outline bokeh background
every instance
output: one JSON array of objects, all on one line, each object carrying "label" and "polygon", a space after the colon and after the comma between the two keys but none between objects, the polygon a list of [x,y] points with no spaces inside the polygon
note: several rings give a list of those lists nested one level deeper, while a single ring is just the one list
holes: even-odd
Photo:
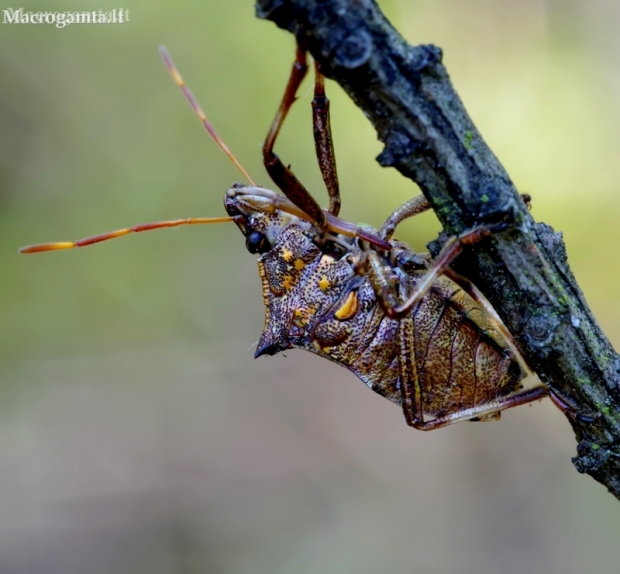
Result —
[{"label": "bokeh background", "polygon": [[[239,175],[202,129],[160,62],[156,46],[166,43],[183,75],[226,141],[257,180],[267,184],[259,150],[287,79],[294,48],[291,35],[254,18],[252,0],[221,0],[172,2],[125,0],[131,21],[119,26],[0,25],[0,574],[294,573],[539,574],[617,573],[620,567],[620,504],[591,479],[578,474],[569,462],[576,446],[566,419],[546,401],[506,413],[499,424],[461,424],[429,435],[408,429],[398,408],[377,396],[345,370],[301,351],[255,361],[251,358],[262,327],[263,311],[256,265],[235,226],[181,228],[129,237],[86,249],[20,257],[17,248],[36,242],[73,239],[149,220],[223,214],[222,194]],[[441,45],[449,72],[475,122],[520,189],[534,196],[534,216],[564,232],[572,267],[607,336],[620,345],[620,4],[613,0],[381,0],[382,8],[410,42]],[[373,161],[382,148],[369,124],[336,85],[328,84],[345,217],[378,225],[397,204],[418,192],[414,185]],[[276,149],[323,202],[326,198],[314,158],[310,122],[311,82],[306,81]],[[421,250],[439,228],[431,213],[404,224],[399,236]],[[106,10],[119,6],[106,0],[20,2],[26,10]]]}]

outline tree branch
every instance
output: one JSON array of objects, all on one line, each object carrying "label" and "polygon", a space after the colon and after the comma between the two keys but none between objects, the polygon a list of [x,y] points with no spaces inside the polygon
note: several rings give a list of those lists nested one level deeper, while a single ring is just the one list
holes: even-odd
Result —
[{"label": "tree branch", "polygon": [[270,19],[305,42],[325,75],[339,83],[373,124],[385,148],[377,159],[382,166],[392,166],[419,185],[445,229],[430,250],[436,252],[442,240],[480,223],[505,220],[513,224],[512,229],[467,250],[455,263],[455,268],[470,279],[484,292],[513,334],[528,361],[540,379],[576,406],[577,412],[596,417],[595,423],[569,417],[577,438],[577,456],[572,459],[578,471],[588,473],[620,499],[620,359],[598,326],[568,265],[562,235],[543,223],[535,223],[502,165],[487,146],[465,110],[443,66],[441,49],[433,45],[409,46],[382,13],[374,0],[257,0],[257,17]]}]

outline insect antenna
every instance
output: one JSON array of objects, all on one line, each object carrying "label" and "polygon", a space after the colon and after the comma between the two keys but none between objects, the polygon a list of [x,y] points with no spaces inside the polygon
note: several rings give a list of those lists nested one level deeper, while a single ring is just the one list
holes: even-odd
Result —
[{"label": "insect antenna", "polygon": [[[235,221],[235,217],[217,217],[213,218],[189,218],[146,223],[133,226],[81,239],[74,242],[57,242],[37,244],[24,247],[18,251],[22,254],[28,254],[48,251],[69,249],[86,246],[134,233],[184,225],[223,223]],[[185,84],[165,47],[160,45],[160,53],[167,68],[175,82],[181,89],[191,106],[202,122],[204,126],[215,141],[250,184],[256,186],[252,179],[219,135],[207,117],[190,90]]]},{"label": "insect antenna", "polygon": [[222,139],[206,116],[190,89],[186,86],[182,78],[174,64],[167,50],[164,46],[160,46],[159,50],[164,63],[175,82],[182,91],[192,108],[198,116],[206,129],[218,145],[252,186],[256,184],[231,151]]},{"label": "insect antenna", "polygon": [[73,242],[57,242],[37,244],[21,248],[19,251],[22,255],[47,251],[60,250],[86,246],[123,236],[131,233],[135,233],[163,228],[174,227],[185,225],[220,223],[225,223],[234,221],[235,217],[216,217],[212,218],[189,218],[173,220],[154,222],[141,224],[89,237]]}]

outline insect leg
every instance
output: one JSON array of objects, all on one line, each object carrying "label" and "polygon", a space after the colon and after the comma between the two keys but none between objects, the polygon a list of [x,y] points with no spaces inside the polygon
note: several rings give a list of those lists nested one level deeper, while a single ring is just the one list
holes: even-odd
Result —
[{"label": "insect leg", "polygon": [[[467,292],[468,295],[482,308],[492,321],[494,327],[501,335],[519,363],[525,375],[529,376],[534,374],[521,353],[511,333],[503,323],[496,311],[487,299],[471,281],[455,272],[451,269],[447,268],[444,273],[448,277]],[[562,411],[566,415],[581,422],[588,423],[594,423],[595,417],[585,414],[578,409],[569,399],[562,396],[556,391],[548,387],[544,387],[554,405]]]},{"label": "insect leg", "polygon": [[422,392],[413,350],[415,343],[415,334],[412,316],[407,316],[400,321],[398,329],[399,345],[399,375],[403,412],[408,425],[418,428],[420,424],[424,426],[422,406]]},{"label": "insect leg", "polygon": [[337,216],[340,210],[341,203],[335,156],[332,137],[329,110],[329,100],[325,94],[324,77],[319,68],[319,64],[315,60],[315,78],[314,97],[312,101],[313,119],[313,131],[317,158],[321,173],[327,189],[330,200],[329,213]]},{"label": "insect leg", "polygon": [[409,423],[416,429],[425,431],[432,430],[463,421],[478,418],[482,418],[494,413],[542,399],[548,396],[547,388],[543,386],[538,386],[533,388],[525,390],[503,398],[491,401],[466,409],[461,410],[442,417],[438,417],[430,421],[414,420],[413,424]]},{"label": "insect leg", "polygon": [[390,215],[381,228],[378,235],[385,240],[390,240],[396,228],[402,221],[425,211],[431,208],[430,204],[423,195],[418,195],[401,205]]},{"label": "insect leg", "polygon": [[[427,292],[438,277],[444,273],[450,264],[462,251],[464,246],[471,245],[495,233],[504,229],[504,223],[494,225],[481,225],[473,228],[458,236],[452,237],[447,241],[438,256],[433,261],[425,274],[417,284],[415,291],[401,304],[393,305],[393,297],[389,297],[385,310],[389,317],[395,319],[401,318],[410,312]],[[377,266],[370,269],[371,273],[376,272]]]},{"label": "insect leg", "polygon": [[366,251],[356,265],[357,272],[361,274],[368,274],[371,285],[384,312],[392,319],[400,319],[406,316],[418,303],[427,292],[438,277],[445,273],[453,259],[460,254],[464,246],[473,244],[488,236],[504,228],[502,223],[497,225],[481,225],[467,231],[461,235],[449,238],[439,254],[428,267],[427,271],[417,284],[415,291],[402,303],[397,290],[398,285],[389,265],[374,251]]},{"label": "insect leg", "polygon": [[582,423],[589,424],[594,424],[601,414],[602,413],[596,413],[593,415],[587,415],[580,411],[576,405],[573,405],[569,399],[560,395],[554,390],[549,388],[548,390],[550,398],[554,405],[558,408],[567,416]]},{"label": "insect leg", "polygon": [[[430,204],[423,195],[418,195],[398,207],[388,218],[383,225],[379,233],[380,238],[387,240],[391,239],[396,227],[404,220],[423,212],[431,208]],[[528,194],[520,194],[528,209],[531,209],[531,196]]]},{"label": "insect leg", "polygon": [[319,205],[288,167],[287,168],[273,151],[274,145],[281,127],[289,110],[296,98],[296,92],[307,72],[306,53],[306,47],[298,44],[297,48],[296,57],[286,89],[263,146],[263,161],[267,171],[274,182],[288,198],[292,202],[311,218],[319,227],[325,228],[327,224],[324,213]]}]

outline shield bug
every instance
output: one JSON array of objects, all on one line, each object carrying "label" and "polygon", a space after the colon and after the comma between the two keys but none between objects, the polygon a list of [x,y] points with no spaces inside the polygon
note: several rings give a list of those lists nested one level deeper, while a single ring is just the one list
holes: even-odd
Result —
[{"label": "shield bug", "polygon": [[142,224],[71,242],[42,243],[21,249],[22,254],[85,246],[135,232],[189,224],[235,222],[244,236],[249,253],[258,254],[258,267],[266,310],[265,323],[255,356],[272,355],[289,348],[302,348],[348,368],[375,392],[402,406],[407,424],[426,431],[464,420],[493,420],[499,418],[500,411],[550,395],[555,404],[570,414],[571,408],[544,385],[524,389],[522,381],[530,372],[511,336],[488,301],[473,284],[450,269],[449,265],[464,247],[505,229],[504,224],[478,226],[448,240],[437,258],[414,252],[409,246],[392,238],[398,223],[431,207],[423,196],[413,198],[395,210],[379,230],[362,228],[338,217],[341,203],[323,76],[316,62],[312,109],[316,154],[329,197],[329,208],[324,210],[273,151],[277,136],[308,68],[306,48],[298,45],[292,71],[280,105],[263,146],[264,166],[283,195],[257,185],[218,135],[176,69],[166,50],[161,48],[163,62],[210,134],[251,185],[234,184],[225,194],[224,203],[228,217],[182,219]]}]

